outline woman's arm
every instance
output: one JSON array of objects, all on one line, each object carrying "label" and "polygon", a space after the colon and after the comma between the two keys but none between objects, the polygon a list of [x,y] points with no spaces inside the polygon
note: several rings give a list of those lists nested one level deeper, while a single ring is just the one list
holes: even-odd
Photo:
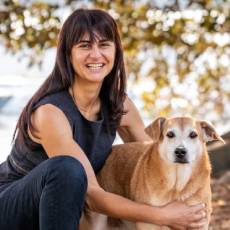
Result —
[{"label": "woman's arm", "polygon": [[136,107],[129,97],[127,96],[124,103],[124,110],[128,112],[124,115],[122,117],[121,121],[120,126],[118,129],[119,136],[121,137],[124,142],[143,141],[151,141],[152,139],[144,132],[145,126],[138,111]]},{"label": "woman's arm", "polygon": [[[99,185],[91,165],[85,154],[77,143],[73,140],[71,128],[63,112],[55,106],[47,104],[39,107],[32,116],[32,122],[38,131],[36,134],[40,137],[39,141],[42,145],[50,158],[59,155],[69,155],[74,157],[80,161],[85,169],[88,180],[88,185],[86,199],[90,209],[114,217],[135,221],[153,223],[160,225],[170,225],[174,223],[186,226],[201,218],[201,214],[194,215],[194,212],[202,209],[200,205],[190,209],[186,208],[182,208],[186,206],[180,203],[180,207],[175,214],[173,209],[171,214],[167,211],[168,209],[157,207],[152,207],[144,204],[140,204],[114,194],[104,191]],[[171,216],[175,216],[174,220],[171,220]]]},{"label": "woman's arm", "polygon": [[117,218],[128,220],[134,222],[141,222],[167,226],[177,229],[198,228],[204,226],[206,223],[205,218],[204,205],[200,204],[192,206],[188,206],[184,203],[180,202],[174,202],[161,207],[151,206],[144,204],[135,202],[118,195],[111,193],[105,191],[97,187],[92,186],[88,189],[87,198],[91,201],[89,206],[92,211],[101,213]]}]

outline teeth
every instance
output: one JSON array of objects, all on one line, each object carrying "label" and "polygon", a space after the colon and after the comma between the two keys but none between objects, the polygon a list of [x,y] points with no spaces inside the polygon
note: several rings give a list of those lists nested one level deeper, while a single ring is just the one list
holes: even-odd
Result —
[{"label": "teeth", "polygon": [[87,64],[87,67],[94,68],[99,68],[103,66],[103,63],[98,63],[96,64]]}]

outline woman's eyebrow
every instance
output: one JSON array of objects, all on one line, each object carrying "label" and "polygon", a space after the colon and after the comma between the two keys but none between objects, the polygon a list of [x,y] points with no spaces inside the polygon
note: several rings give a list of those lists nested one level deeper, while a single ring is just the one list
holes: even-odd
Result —
[{"label": "woman's eyebrow", "polygon": [[101,42],[101,43],[110,41],[112,40],[106,39],[102,39],[98,41]]},{"label": "woman's eyebrow", "polygon": [[[92,41],[90,40],[81,40],[77,43],[92,43]],[[112,41],[108,39],[100,39],[98,42],[100,43]]]},{"label": "woman's eyebrow", "polygon": [[81,40],[77,43],[91,43],[91,41],[89,40]]}]

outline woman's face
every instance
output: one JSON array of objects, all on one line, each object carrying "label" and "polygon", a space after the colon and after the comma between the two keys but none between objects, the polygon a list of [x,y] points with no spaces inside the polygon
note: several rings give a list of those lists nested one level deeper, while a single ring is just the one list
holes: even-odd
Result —
[{"label": "woman's face", "polygon": [[110,41],[99,36],[97,36],[96,41],[92,43],[89,38],[89,34],[85,34],[81,40],[75,45],[73,47],[71,51],[71,60],[76,76],[85,80],[92,82],[103,82],[104,78],[109,74],[112,69],[114,64],[115,54],[115,45],[113,41]]}]

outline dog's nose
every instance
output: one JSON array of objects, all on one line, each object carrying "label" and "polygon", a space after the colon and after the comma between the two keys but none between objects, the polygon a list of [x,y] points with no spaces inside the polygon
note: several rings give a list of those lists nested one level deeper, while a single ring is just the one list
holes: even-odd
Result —
[{"label": "dog's nose", "polygon": [[183,147],[179,147],[175,149],[175,155],[179,158],[181,159],[184,158],[187,152],[185,148]]}]

